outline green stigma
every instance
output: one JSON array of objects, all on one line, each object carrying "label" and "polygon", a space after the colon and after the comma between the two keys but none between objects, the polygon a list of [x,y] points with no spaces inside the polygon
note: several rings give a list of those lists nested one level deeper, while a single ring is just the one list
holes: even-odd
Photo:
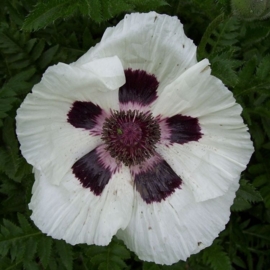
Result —
[{"label": "green stigma", "polygon": [[122,135],[123,133],[123,131],[119,128],[117,128],[117,134]]}]

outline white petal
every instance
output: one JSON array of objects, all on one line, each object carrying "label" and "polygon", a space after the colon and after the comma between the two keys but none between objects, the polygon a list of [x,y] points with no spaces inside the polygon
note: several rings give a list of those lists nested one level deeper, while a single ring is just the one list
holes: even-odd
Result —
[{"label": "white petal", "polygon": [[136,69],[140,69],[155,75],[160,83],[159,92],[169,83],[175,79],[186,69],[196,63],[196,47],[191,40],[186,37],[183,30],[183,26],[177,18],[166,15],[161,15],[154,12],[144,14],[134,13],[126,16],[116,27],[108,28],[99,44],[92,48],[75,63],[78,65],[85,64],[94,59],[117,55],[120,59],[125,69],[129,68]]},{"label": "white petal", "polygon": [[143,201],[138,193],[135,196],[135,201],[133,214],[129,225],[124,231],[120,230],[117,235],[120,239],[124,240],[125,244],[138,255],[140,259],[147,261],[153,261],[160,264],[172,264],[180,260],[185,260],[191,255],[212,244],[213,241],[224,228],[229,219],[230,213],[230,206],[232,205],[238,185],[236,180],[231,186],[227,193],[218,198],[199,203],[195,202],[191,193],[187,187],[183,184],[182,189],[178,189],[168,198],[160,203],[147,204]]},{"label": "white petal", "polygon": [[[90,101],[95,104],[97,104],[107,112],[111,109],[118,109],[118,90],[110,91],[113,87],[118,87],[125,81],[123,70],[117,57],[109,58],[95,61],[94,66],[98,67],[96,71],[91,63],[83,67],[76,67],[67,65],[61,63],[48,69],[44,75],[40,83],[34,86],[33,93],[28,94],[26,98],[17,112],[17,133],[21,146],[22,153],[28,162],[45,173],[48,179],[52,179],[55,183],[59,183],[65,174],[71,167],[77,159],[81,157],[93,149],[101,143],[101,138],[90,135],[88,130],[76,128],[67,122],[67,115],[75,100],[84,101]],[[115,66],[115,68],[105,72],[103,76],[99,69],[106,66],[106,62],[110,67]],[[111,75],[111,83],[106,82]],[[112,77],[114,71],[116,78]],[[119,76],[120,72],[122,75],[121,79]]]},{"label": "white petal", "polygon": [[159,145],[156,150],[168,163],[171,167],[180,177],[193,193],[194,197],[197,202],[219,197],[225,193],[233,182],[239,180],[241,172],[245,169],[253,150],[248,136],[245,138],[241,137],[238,139],[233,140],[224,138],[222,142],[211,140],[205,136],[198,142],[191,142],[182,145],[178,144],[173,144],[171,147]]},{"label": "white petal", "polygon": [[202,137],[198,142],[193,141],[183,144],[174,143],[170,146],[165,140],[160,144],[165,143],[169,146],[158,145],[157,151],[169,164],[172,168],[182,179],[185,184],[192,190],[197,201],[203,201],[220,196],[226,192],[233,181],[240,178],[241,172],[245,169],[248,162],[253,151],[253,146],[246,128],[240,115],[241,111],[241,107],[236,103],[231,92],[216,78],[210,75],[209,63],[207,60],[203,60],[182,74],[177,80],[167,87],[153,106],[153,114],[170,117],[177,114],[181,114],[186,116],[197,117],[201,128]]},{"label": "white petal", "polygon": [[125,229],[129,222],[132,213],[133,189],[130,172],[126,167],[122,167],[119,172],[114,174],[100,196],[96,196],[88,189],[82,187],[79,182],[70,171],[66,174],[65,179],[58,186],[51,184],[49,180],[39,171],[35,169],[35,176],[36,180],[32,191],[33,195],[29,207],[33,211],[31,218],[41,231],[57,239],[63,239],[68,243],[73,244],[83,243],[101,245],[108,245],[112,237],[120,228]]},{"label": "white petal", "polygon": [[[170,117],[177,114],[181,114],[194,117],[207,117],[205,116],[214,117],[218,112],[218,116],[222,116],[222,120],[227,124],[235,121],[235,123],[242,124],[243,122],[240,116],[241,108],[238,104],[236,104],[232,94],[223,84],[219,79],[211,75],[210,74],[211,70],[209,66],[209,60],[204,59],[187,70],[173,82],[165,88],[153,105],[152,111],[154,116],[161,115],[164,117]],[[219,122],[220,118],[215,122]],[[228,116],[225,114],[229,112]]]},{"label": "white petal", "polygon": [[80,67],[84,69],[86,69],[89,73],[89,71],[101,79],[108,89],[113,90],[117,89],[125,83],[125,76],[123,73],[123,68],[122,64],[117,56],[113,56],[113,57],[104,58],[96,60],[94,60],[85,64]]}]

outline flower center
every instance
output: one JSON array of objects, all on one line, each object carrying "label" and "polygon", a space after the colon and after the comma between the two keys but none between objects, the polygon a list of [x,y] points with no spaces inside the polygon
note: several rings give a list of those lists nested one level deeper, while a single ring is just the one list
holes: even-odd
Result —
[{"label": "flower center", "polygon": [[160,128],[158,123],[149,112],[145,113],[135,110],[133,111],[129,110],[127,111],[114,111],[111,116],[105,119],[102,132],[102,138],[106,145],[106,150],[109,151],[110,155],[119,161],[123,162],[127,166],[140,164],[155,153],[155,144],[160,140]]}]

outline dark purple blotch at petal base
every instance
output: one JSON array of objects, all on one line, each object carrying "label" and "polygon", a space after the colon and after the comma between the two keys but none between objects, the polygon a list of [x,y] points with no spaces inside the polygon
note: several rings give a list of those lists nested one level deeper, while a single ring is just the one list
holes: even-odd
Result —
[{"label": "dark purple blotch at petal base", "polygon": [[157,97],[157,90],[159,83],[154,75],[148,73],[143,70],[138,70],[126,69],[125,72],[126,82],[119,90],[119,99],[120,103],[124,104],[129,102],[136,103],[141,104],[139,105],[145,106],[151,104]]},{"label": "dark purple blotch at petal base", "polygon": [[198,141],[202,136],[201,129],[199,123],[198,118],[194,118],[189,116],[185,116],[178,114],[167,119],[166,121],[170,131],[170,139],[172,143],[176,143],[183,144],[187,143],[191,141]]},{"label": "dark purple blotch at petal base", "polygon": [[134,180],[136,189],[140,194],[143,200],[147,203],[160,202],[164,200],[174,192],[176,188],[180,188],[182,181],[180,177],[176,174],[165,160],[161,160],[159,163],[152,166],[145,171],[137,173]]},{"label": "dark purple blotch at petal base", "polygon": [[75,101],[67,115],[68,119],[67,119],[70,124],[77,128],[83,128],[89,130],[93,128],[97,124],[96,121],[97,117],[102,114],[102,109],[97,105],[91,102],[77,101]]},{"label": "dark purple blotch at petal base", "polygon": [[72,169],[73,173],[80,182],[84,188],[90,188],[91,191],[96,195],[100,195],[109,181],[113,173],[109,168],[104,166],[104,165],[99,157],[99,156],[96,149],[95,149],[90,152],[78,160],[72,167]]}]

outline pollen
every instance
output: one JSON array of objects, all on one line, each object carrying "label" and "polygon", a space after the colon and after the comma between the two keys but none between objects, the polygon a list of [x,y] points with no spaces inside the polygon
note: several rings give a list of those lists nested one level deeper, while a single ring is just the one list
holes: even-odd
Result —
[{"label": "pollen", "polygon": [[150,112],[141,112],[137,110],[130,110],[126,111],[114,111],[111,116],[105,119],[102,131],[102,138],[106,145],[106,149],[112,157],[128,166],[141,164],[144,161],[154,155],[156,143],[160,140],[160,128],[157,121]]}]

